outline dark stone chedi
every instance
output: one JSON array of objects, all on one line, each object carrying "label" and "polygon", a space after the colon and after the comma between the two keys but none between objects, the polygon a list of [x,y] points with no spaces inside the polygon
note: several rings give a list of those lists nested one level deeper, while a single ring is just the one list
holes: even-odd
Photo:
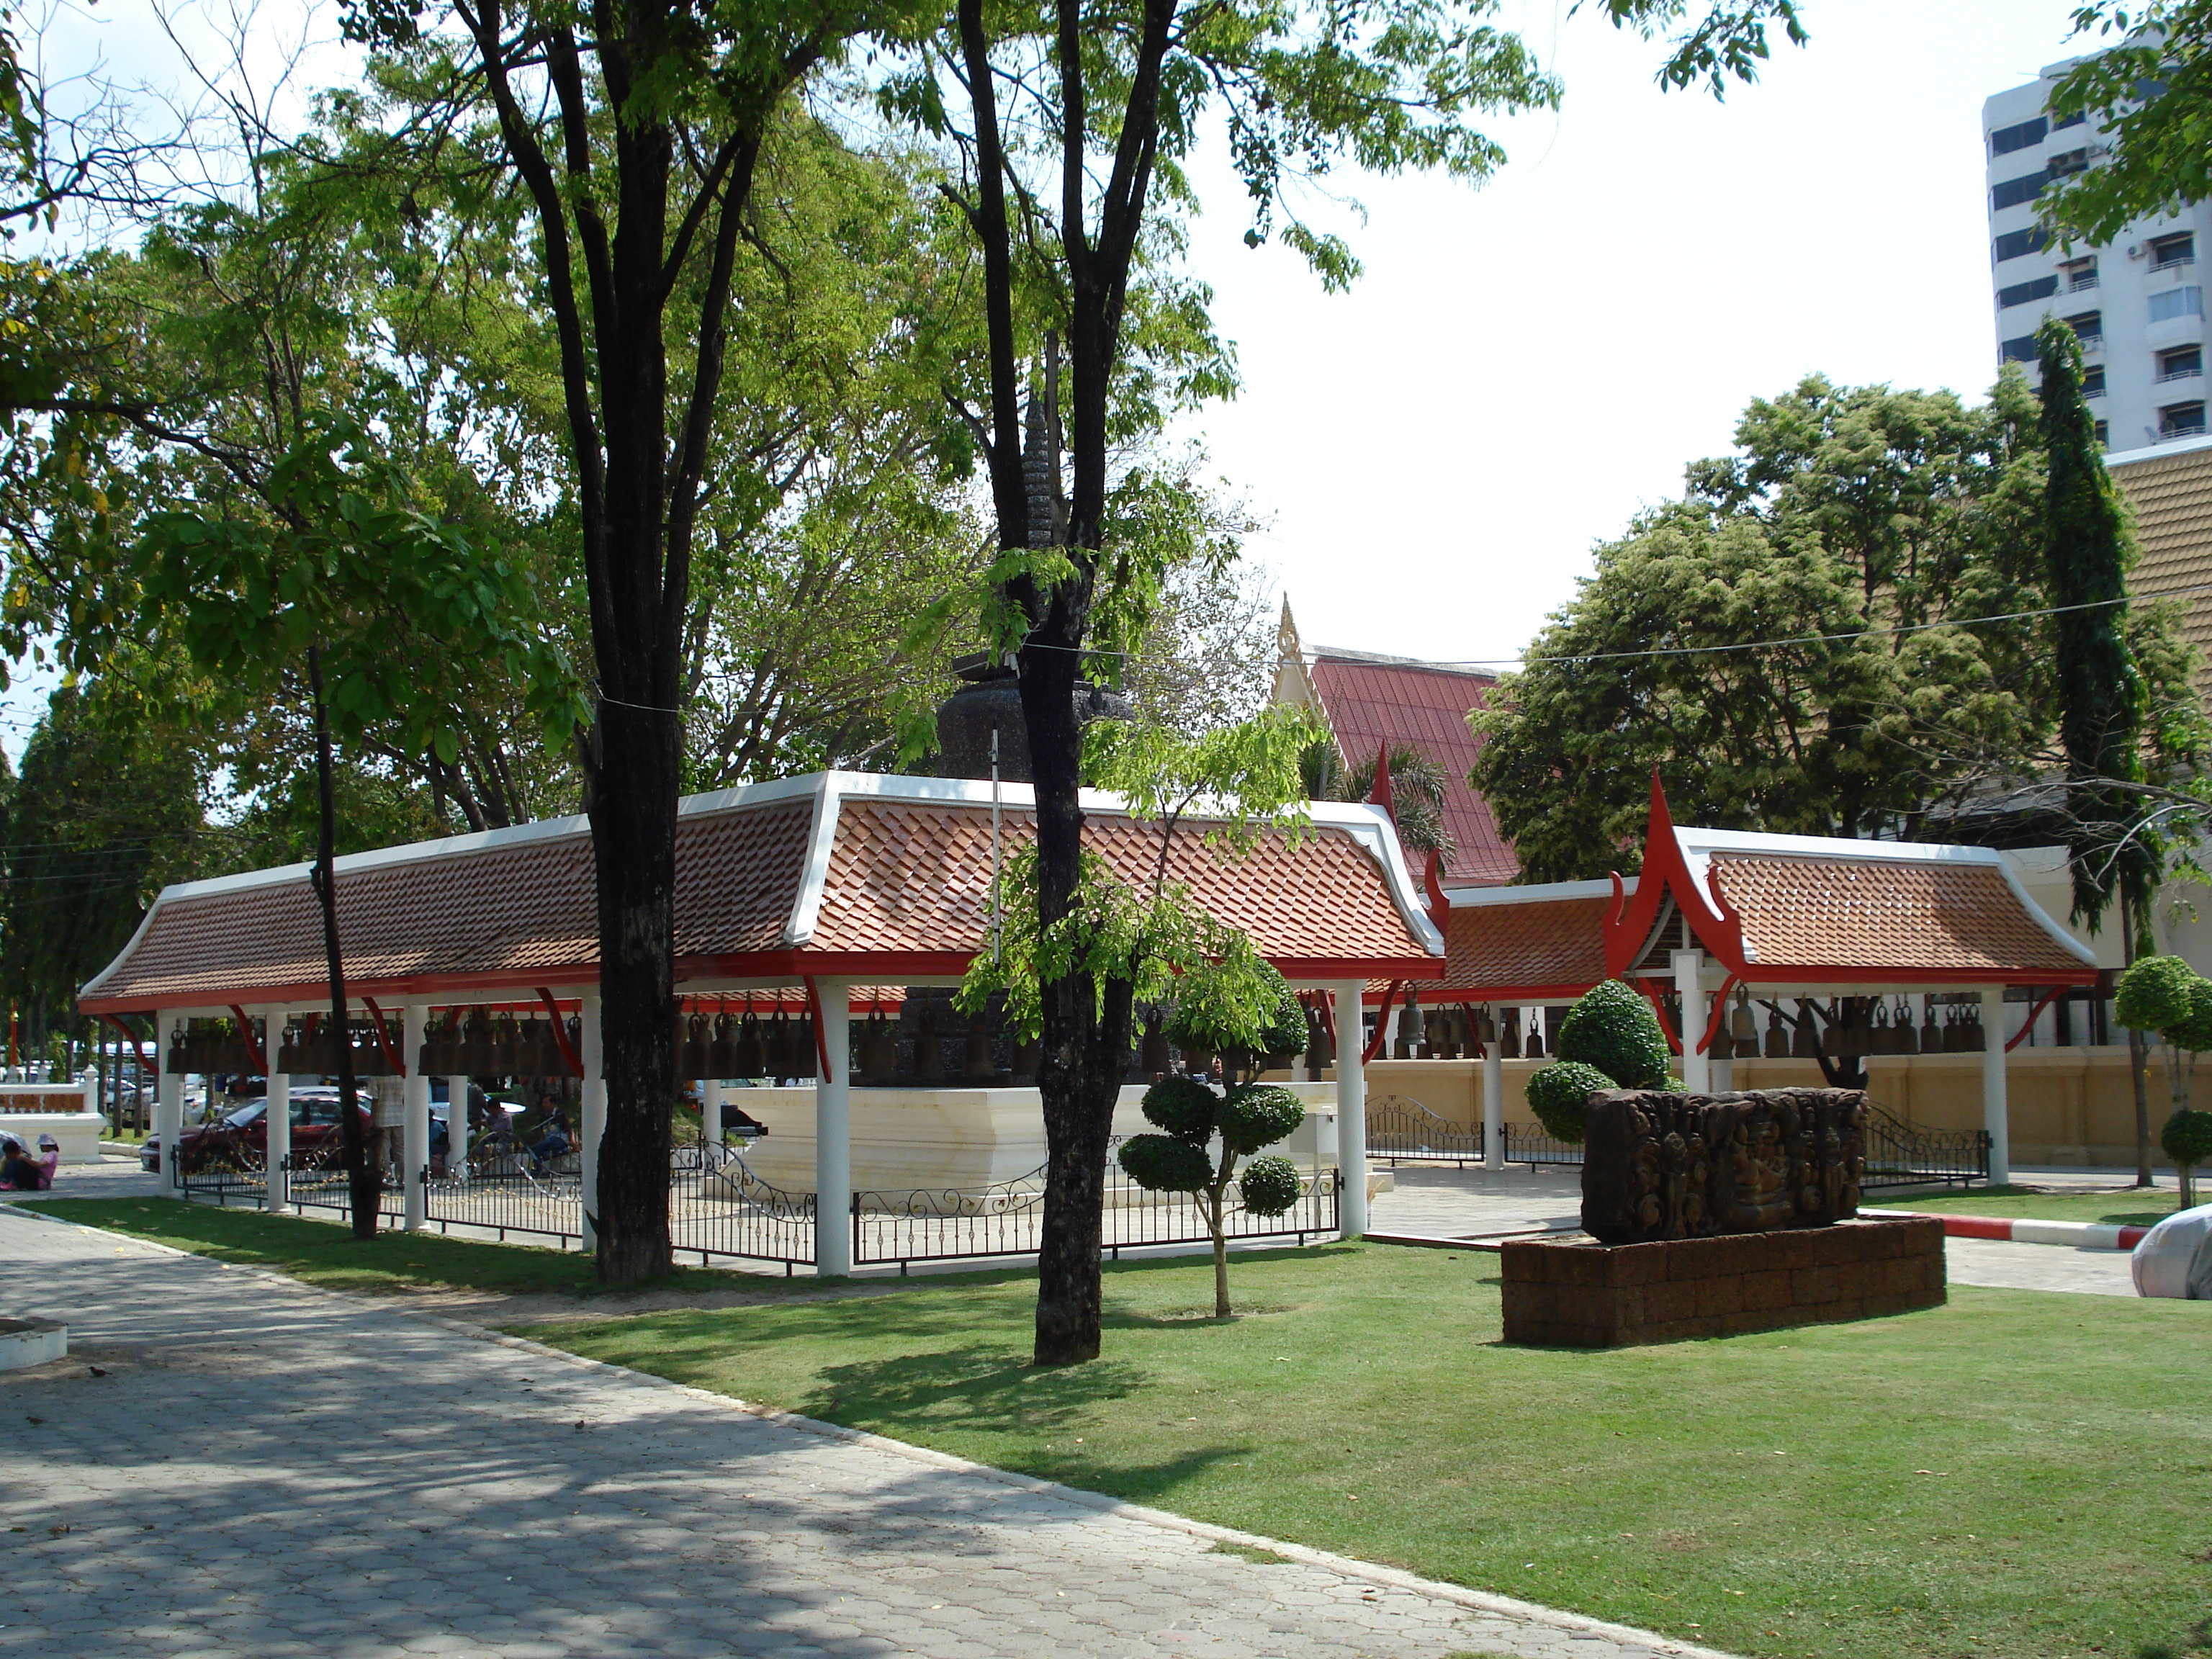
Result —
[{"label": "dark stone chedi", "polygon": [[1601,1091],[1590,1099],[1585,1136],[1582,1219],[1585,1232],[1606,1245],[1824,1226],[1856,1214],[1864,1165],[1865,1095],[1860,1091],[1807,1088],[1705,1096],[1638,1091]]},{"label": "dark stone chedi", "polygon": [[[988,779],[991,775],[991,739],[994,729],[999,738],[999,775],[1004,782],[1034,782],[1018,681],[1013,669],[999,666],[979,656],[957,660],[953,670],[966,684],[938,707],[936,720],[940,748],[936,774],[947,778]],[[1132,706],[1121,694],[1087,681],[1079,681],[1072,692],[1077,717],[1082,724],[1100,719],[1127,720],[1133,716]]]}]

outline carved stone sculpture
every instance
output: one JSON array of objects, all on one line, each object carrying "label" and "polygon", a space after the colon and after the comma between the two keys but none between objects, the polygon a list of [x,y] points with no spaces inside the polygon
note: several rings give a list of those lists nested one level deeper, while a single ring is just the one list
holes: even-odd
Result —
[{"label": "carved stone sculpture", "polygon": [[1825,1225],[1856,1214],[1864,1164],[1865,1095],[1856,1090],[1790,1089],[1712,1097],[1625,1090],[1598,1093],[1590,1101],[1585,1140],[1583,1217],[1583,1230],[1603,1243],[1614,1244]]}]

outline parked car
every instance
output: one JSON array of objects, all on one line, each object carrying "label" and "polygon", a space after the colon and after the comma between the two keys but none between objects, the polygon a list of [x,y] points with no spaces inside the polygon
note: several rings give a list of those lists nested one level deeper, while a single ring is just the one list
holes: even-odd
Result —
[{"label": "parked car", "polygon": [[[219,1166],[227,1160],[242,1161],[248,1152],[265,1160],[267,1146],[266,1098],[233,1109],[216,1123],[185,1129],[180,1139],[179,1166],[188,1174]],[[314,1152],[338,1131],[340,1121],[337,1089],[311,1086],[292,1091],[290,1097],[291,1143],[295,1155]],[[154,1171],[161,1169],[161,1137],[150,1134],[141,1146],[141,1170]],[[364,1099],[357,1099],[356,1107],[365,1137],[370,1127],[370,1114]]]}]

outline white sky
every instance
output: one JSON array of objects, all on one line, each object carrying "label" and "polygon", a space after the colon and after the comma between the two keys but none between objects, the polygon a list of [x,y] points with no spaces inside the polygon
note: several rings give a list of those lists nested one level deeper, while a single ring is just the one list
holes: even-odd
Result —
[{"label": "white sky", "polygon": [[1952,388],[1978,402],[1996,376],[1980,119],[1981,101],[2068,55],[2069,0],[1807,0],[1808,47],[1779,47],[1759,83],[1728,97],[1658,90],[1650,79],[1660,50],[1547,0],[1508,0],[1508,16],[1565,82],[1563,110],[1500,126],[1510,163],[1480,191],[1430,177],[1346,185],[1370,213],[1354,239],[1367,273],[1347,295],[1327,296],[1290,253],[1244,249],[1233,179],[1202,228],[1197,262],[1218,290],[1217,322],[1240,348],[1245,395],[1198,422],[1219,472],[1273,524],[1250,545],[1287,592],[1306,641],[1441,659],[1511,657],[1573,590],[1595,543],[1619,536],[1637,508],[1678,492],[1686,461],[1728,452],[1743,405],[1819,371],[1838,382]]},{"label": "white sky", "polygon": [[[1620,533],[1635,510],[1677,491],[1686,461],[1727,451],[1742,405],[1818,371],[1839,382],[1951,387],[1978,399],[1995,376],[1979,105],[2067,54],[2069,0],[1807,0],[1810,46],[1778,48],[1762,80],[1717,105],[1704,93],[1660,92],[1650,78],[1662,50],[1569,9],[1572,0],[1507,0],[1504,16],[1566,82],[1563,111],[1493,125],[1510,159],[1480,191],[1439,178],[1339,180],[1369,211],[1363,228],[1323,202],[1311,216],[1346,229],[1367,270],[1348,295],[1326,295],[1293,255],[1242,245],[1241,187],[1220,173],[1194,248],[1199,271],[1216,287],[1218,325],[1239,348],[1246,392],[1190,422],[1228,486],[1271,525],[1249,547],[1291,598],[1307,641],[1443,659],[1511,658],[1588,570],[1592,544]],[[111,58],[156,79],[169,56],[140,0],[107,0],[62,27],[96,32]],[[0,700],[0,745],[15,759],[44,696],[26,685]],[[264,50],[301,28],[293,0],[271,0]]]}]

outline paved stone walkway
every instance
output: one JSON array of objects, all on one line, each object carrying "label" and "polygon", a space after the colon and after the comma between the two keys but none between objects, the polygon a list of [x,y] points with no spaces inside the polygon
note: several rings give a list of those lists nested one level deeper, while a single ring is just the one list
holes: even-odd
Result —
[{"label": "paved stone walkway", "polygon": [[1304,1552],[1271,1565],[1215,1549],[1226,1534],[885,1443],[752,1414],[724,1400],[131,1241],[0,1208],[0,1311],[67,1317],[72,1357],[0,1380],[0,1656],[43,1658],[447,1656],[459,1659],[629,1659],[632,1656],[928,1656],[928,1659],[1203,1654],[1226,1659],[1432,1659],[1467,1651],[1533,1659],[1645,1659],[1704,1651]]}]

